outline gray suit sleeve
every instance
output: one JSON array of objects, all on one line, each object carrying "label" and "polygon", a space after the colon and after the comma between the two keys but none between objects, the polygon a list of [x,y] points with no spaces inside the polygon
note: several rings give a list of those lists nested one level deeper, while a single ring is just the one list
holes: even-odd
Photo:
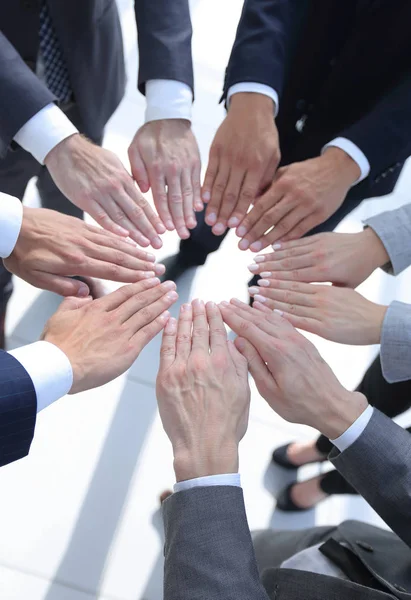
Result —
[{"label": "gray suit sleeve", "polygon": [[381,240],[390,258],[390,262],[384,268],[388,273],[396,275],[400,273],[406,268],[411,265],[411,203],[394,210],[385,212],[377,215],[367,220],[365,224],[373,229]]},{"label": "gray suit sleeve", "polygon": [[188,0],[135,0],[135,9],[138,35],[139,61],[138,87],[141,93],[145,93],[145,84],[148,80],[157,79],[171,79],[185,83],[194,91],[194,82],[191,43],[192,29]]},{"label": "gray suit sleeve", "polygon": [[236,600],[268,600],[268,596],[260,580],[245,511],[242,488],[223,486],[214,486],[191,489],[173,494],[163,505],[165,532],[164,600],[227,600],[232,598]]},{"label": "gray suit sleeve", "polygon": [[411,379],[411,305],[397,301],[393,301],[387,309],[383,322],[381,340],[381,364],[384,377],[389,383],[393,383]]},{"label": "gray suit sleeve", "polygon": [[54,96],[29,68],[6,37],[0,31],[0,158],[5,156],[7,150],[15,135],[25,123],[45,106],[56,100]]},{"label": "gray suit sleeve", "polygon": [[411,547],[411,434],[374,408],[374,413],[368,425],[361,436],[346,450],[341,454],[334,448],[330,455],[330,459],[339,471],[367,501],[389,526],[407,545]]}]

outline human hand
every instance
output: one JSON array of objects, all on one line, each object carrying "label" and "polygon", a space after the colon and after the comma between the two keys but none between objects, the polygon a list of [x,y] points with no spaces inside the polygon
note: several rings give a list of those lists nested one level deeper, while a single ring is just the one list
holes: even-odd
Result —
[{"label": "human hand", "polygon": [[194,211],[202,211],[200,175],[201,175],[201,162],[198,146],[189,121],[182,119],[165,119],[146,123],[137,132],[129,148],[129,157],[133,176],[142,192],[147,192],[151,187],[155,205],[161,219],[169,231],[176,229],[180,238],[186,239],[190,236],[189,229],[196,227],[196,220]]},{"label": "human hand", "polygon": [[178,323],[174,319],[170,319],[164,331],[159,372],[156,386],[159,409],[164,428],[172,443],[174,454],[174,465],[177,481],[215,474],[238,472],[238,445],[247,430],[250,396],[247,362],[229,341],[219,309],[214,303],[208,303],[206,309],[202,301],[196,300],[190,305],[182,305]]},{"label": "human hand", "polygon": [[228,226],[237,227],[245,216],[249,207],[272,181],[280,160],[280,154],[278,134],[274,119],[274,108],[273,101],[264,95],[251,93],[239,93],[232,96],[227,116],[217,131],[210,150],[209,162],[203,185],[203,200],[208,203],[205,220],[208,225],[213,226],[212,232],[216,235],[222,235]]},{"label": "human hand", "polygon": [[319,157],[291,164],[279,169],[273,183],[265,194],[258,199],[253,208],[242,221],[236,232],[241,239],[238,246],[242,250],[250,249],[256,253],[271,244],[299,238],[316,226],[327,220],[342,204],[351,186],[360,177],[360,170],[357,164],[343,151],[338,148],[330,147]]},{"label": "human hand", "polygon": [[264,278],[273,278],[277,280],[308,282],[328,282],[346,287],[355,288],[368,278],[374,270],[386,264],[390,259],[381,240],[371,228],[367,228],[358,233],[351,234],[328,232],[306,237],[302,239],[275,244],[275,252],[258,256],[254,259],[255,264],[248,266],[249,270],[255,275],[259,274]]},{"label": "human hand", "polygon": [[294,326],[332,341],[352,345],[368,345],[380,343],[382,326],[387,307],[371,302],[352,289],[325,285],[318,285],[298,282],[280,281],[273,279],[263,279],[259,281],[260,287],[253,287],[249,289],[250,293],[258,303],[281,312],[285,318]]},{"label": "human hand", "polygon": [[268,310],[264,312],[251,308],[238,300],[232,300],[231,304],[222,303],[220,307],[224,320],[239,337],[235,339],[235,346],[247,360],[250,372],[255,381],[259,392],[279,415],[290,422],[308,425],[317,429],[330,439],[336,439],[350,427],[368,406],[367,399],[360,393],[347,391],[339,382],[330,368],[313,345],[282,317]]},{"label": "human hand", "polygon": [[92,143],[80,135],[76,134],[61,142],[51,150],[45,159],[45,164],[58,188],[74,204],[89,214],[104,228],[118,235],[129,236],[140,245],[144,247],[151,245],[157,249],[163,246],[159,234],[165,233],[166,229],[148,202],[137,189],[133,180],[115,154]]},{"label": "human hand", "polygon": [[54,344],[64,352],[70,361],[73,372],[73,385],[70,391],[71,394],[98,387],[114,379],[126,371],[138,357],[142,349],[163,329],[169,317],[167,310],[178,298],[174,283],[169,281],[159,285],[159,279],[154,278],[125,286],[99,300],[69,298],[65,299],[59,309],[46,324],[42,339]]},{"label": "human hand", "polygon": [[155,256],[136,247],[136,245],[102,229],[88,225],[79,219],[50,210],[24,207],[21,230],[15,247],[11,255],[3,261],[7,270],[35,286],[66,296],[88,296],[89,290],[85,283],[71,278],[73,276],[94,277],[129,283],[163,274],[165,270],[163,265],[155,263]]}]

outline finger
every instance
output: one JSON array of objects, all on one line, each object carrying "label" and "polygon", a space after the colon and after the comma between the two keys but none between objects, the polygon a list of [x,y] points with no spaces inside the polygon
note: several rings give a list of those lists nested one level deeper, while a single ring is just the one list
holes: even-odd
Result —
[{"label": "finger", "polygon": [[36,271],[33,277],[27,278],[27,281],[36,287],[64,296],[74,296],[79,298],[83,298],[89,296],[90,292],[89,288],[85,282],[73,279],[70,277],[64,277],[52,274]]},{"label": "finger", "polygon": [[[128,237],[129,233],[128,229],[124,228],[116,222],[115,218],[113,219],[108,212],[106,207],[96,201],[92,200],[89,205],[89,213],[92,217],[103,229],[108,231],[116,235],[123,237]],[[105,204],[111,205],[112,202],[110,198],[104,198]],[[113,210],[111,211],[114,217],[115,211],[113,205]]]},{"label": "finger", "polygon": [[159,215],[167,230],[173,231],[175,228],[172,216],[169,209],[165,178],[163,172],[157,167],[149,168],[149,173],[154,203]]},{"label": "finger", "polygon": [[199,351],[208,355],[209,351],[209,332],[207,318],[204,303],[202,300],[197,299],[192,302],[193,318],[192,347],[192,352]]},{"label": "finger", "polygon": [[[110,197],[105,197],[101,199],[102,206],[104,204],[105,209],[112,220],[118,223],[126,230],[131,238],[140,245],[144,247],[150,245],[150,240],[141,233],[128,218],[123,209],[118,202],[118,198]],[[132,201],[126,196],[126,204]],[[119,194],[123,196],[125,192],[119,192]]]},{"label": "finger", "polygon": [[266,313],[266,314],[271,312],[270,308],[265,304],[260,302],[254,298],[253,308],[262,312]]},{"label": "finger", "polygon": [[207,318],[209,326],[210,348],[212,352],[220,349],[226,349],[227,345],[227,333],[221,313],[217,305],[213,302],[208,302],[206,306]]},{"label": "finger", "polygon": [[[97,244],[92,244],[83,250],[86,259],[82,269],[87,269],[89,266],[88,261],[90,261],[90,265],[94,260],[100,263],[109,263],[115,267],[121,269],[139,271],[154,271],[156,265],[152,262],[138,258],[131,253],[126,253],[116,248],[105,247]],[[123,243],[127,246],[131,244]],[[147,254],[139,252],[139,254]]]},{"label": "finger", "polygon": [[305,220],[309,215],[309,209],[300,205],[295,205],[283,218],[276,223],[273,231],[259,240],[263,248],[268,245],[276,243],[278,240],[282,240],[303,220]]},{"label": "finger", "polygon": [[314,319],[317,313],[318,316],[318,309],[303,306],[296,304],[291,303],[272,299],[266,293],[264,296],[260,295],[256,295],[257,297],[257,301],[266,305],[271,309],[279,313],[286,313],[293,314],[299,317],[304,317]]},{"label": "finger", "polygon": [[86,226],[89,230],[87,234],[87,238],[89,241],[97,246],[115,250],[141,260],[154,263],[156,258],[155,255],[140,248],[133,240],[129,239],[125,240],[102,229],[91,227],[93,226]]},{"label": "finger", "polygon": [[259,292],[269,292],[271,298],[272,297],[287,302],[295,302],[304,306],[313,306],[317,305],[316,296],[319,290],[317,289],[325,286],[317,286],[307,283],[298,282],[280,281],[271,278],[269,279],[262,279],[258,280],[258,284]]},{"label": "finger", "polygon": [[259,221],[264,218],[267,224],[265,231],[270,226],[272,227],[273,223],[270,216],[270,222],[267,221],[268,217],[266,216],[269,210],[279,202],[283,197],[282,190],[277,187],[273,187],[263,196],[262,196],[243,220],[236,231],[236,235],[242,239],[239,244],[239,248],[242,250],[246,250],[250,246],[250,242],[248,234]]},{"label": "finger", "polygon": [[[136,335],[139,331],[151,323],[153,323],[157,318],[166,313],[169,318],[168,310],[176,301],[179,295],[175,292],[169,292],[160,298],[134,313],[124,324],[124,325],[130,332],[132,336]],[[149,341],[150,340],[145,340],[144,346]]]},{"label": "finger", "polygon": [[[265,361],[268,359],[270,346],[272,343],[273,337],[269,335],[257,326],[258,319],[255,323],[249,319],[248,315],[244,316],[239,310],[225,302],[222,302],[219,306],[225,323],[239,336],[246,338],[249,342],[253,344]],[[258,311],[255,311],[257,318],[262,319],[261,315],[258,314]]]},{"label": "finger", "polygon": [[134,345],[136,353],[136,359],[141,351],[166,325],[170,317],[170,313],[167,311],[165,311],[153,321],[142,327],[134,335],[131,339],[131,343]]},{"label": "finger", "polygon": [[216,178],[215,178],[211,192],[211,199],[206,209],[206,214],[205,221],[208,225],[213,227],[217,222],[218,217],[224,192],[226,188],[230,172],[230,165],[223,159],[219,164]]},{"label": "finger", "polygon": [[242,184],[237,204],[228,220],[228,226],[234,228],[238,227],[245,217],[249,208],[254,201],[258,194],[260,179],[260,173],[248,172]]},{"label": "finger", "polygon": [[180,313],[178,321],[177,332],[177,342],[176,346],[177,354],[177,358],[178,358],[186,362],[189,357],[191,350],[192,337],[191,333],[192,329],[192,308],[191,304],[183,304],[180,309]]},{"label": "finger", "polygon": [[250,250],[258,252],[270,244],[272,239],[277,236],[271,235],[278,230],[277,240],[281,238],[282,227],[281,223],[284,223],[286,219],[293,211],[295,201],[291,199],[289,200],[285,195],[278,204],[261,216],[261,218],[247,234],[246,238],[250,244]]},{"label": "finger", "polygon": [[85,306],[93,301],[91,295],[83,298],[75,297],[67,297],[63,300],[58,309],[58,312],[63,312],[67,311],[76,310]]},{"label": "finger", "polygon": [[255,381],[269,386],[272,377],[265,363],[254,346],[246,339],[242,337],[237,337],[234,342],[236,348],[246,360],[248,365],[248,369],[251,375],[255,380]]},{"label": "finger", "polygon": [[[243,319],[248,321],[256,325],[260,329],[272,338],[279,338],[292,330],[290,324],[283,320],[279,319],[277,315],[275,315],[271,312],[264,315],[260,312],[255,310],[248,305],[236,299],[231,299],[230,306],[235,313]],[[239,333],[235,330],[233,331],[239,335]]]},{"label": "finger", "polygon": [[228,220],[237,204],[244,176],[244,171],[234,167],[229,174],[228,182],[223,194],[217,217],[217,221],[212,230],[215,235],[222,235],[225,231],[228,225]]},{"label": "finger", "polygon": [[148,202],[137,189],[133,181],[131,180],[125,187],[125,192],[120,195],[120,202],[124,202],[123,209],[132,223],[134,224],[136,229],[149,239],[152,246],[157,249],[162,248],[162,242],[159,235],[165,233],[166,228]]},{"label": "finger", "polygon": [[181,239],[187,239],[190,235],[189,231],[186,226],[184,215],[183,197],[181,187],[180,176],[174,175],[171,177],[167,178],[168,194],[168,203],[172,218],[178,234]]},{"label": "finger", "polygon": [[129,148],[128,152],[132,175],[137,184],[142,192],[145,193],[149,191],[150,187],[150,181],[148,173],[143,160],[136,144],[132,144]]},{"label": "finger", "polygon": [[181,184],[183,200],[183,209],[185,222],[187,229],[193,229],[197,223],[194,211],[194,192],[191,177],[191,173],[189,169],[185,168],[182,172],[181,179]]},{"label": "finger", "polygon": [[319,320],[307,317],[301,317],[297,315],[285,312],[277,309],[282,317],[286,320],[294,327],[301,330],[318,335],[322,335],[321,328],[321,323]]},{"label": "finger", "polygon": [[[169,296],[170,301],[175,302],[178,296],[175,291],[176,287],[175,282],[168,281],[160,285],[158,285],[134,295],[118,307],[117,311],[120,323],[124,323],[134,316],[137,312],[148,313],[151,305],[164,296]],[[147,317],[147,323],[149,320],[148,315]]]},{"label": "finger", "polygon": [[219,163],[219,158],[218,153],[214,149],[212,145],[211,147],[209,156],[209,160],[204,180],[202,190],[202,198],[203,202],[207,204],[211,199],[211,193],[217,175]]},{"label": "finger", "polygon": [[101,311],[108,312],[116,309],[121,305],[125,303],[128,299],[144,291],[160,284],[160,280],[157,278],[152,278],[143,280],[136,283],[123,286],[117,290],[95,301],[95,306],[96,304]]},{"label": "finger", "polygon": [[291,240],[296,240],[300,238],[305,235],[317,226],[324,222],[325,219],[317,215],[317,213],[313,213],[310,215],[306,216],[286,235],[284,237],[282,241],[287,242]]},{"label": "finger", "polygon": [[202,212],[204,208],[204,204],[201,197],[201,165],[199,161],[196,161],[191,173],[192,181],[192,185],[194,193],[194,209],[198,212]]},{"label": "finger", "polygon": [[159,373],[166,370],[173,365],[176,357],[176,350],[177,328],[177,320],[170,317],[164,330],[160,352],[160,364]]}]

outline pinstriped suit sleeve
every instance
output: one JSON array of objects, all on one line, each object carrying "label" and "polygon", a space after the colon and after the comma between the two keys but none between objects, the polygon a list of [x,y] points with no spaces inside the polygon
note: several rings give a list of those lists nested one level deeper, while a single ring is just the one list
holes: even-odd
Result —
[{"label": "pinstriped suit sleeve", "polygon": [[0,467],[24,457],[28,454],[35,430],[37,402],[35,390],[31,378],[16,358],[5,352],[0,351]]}]

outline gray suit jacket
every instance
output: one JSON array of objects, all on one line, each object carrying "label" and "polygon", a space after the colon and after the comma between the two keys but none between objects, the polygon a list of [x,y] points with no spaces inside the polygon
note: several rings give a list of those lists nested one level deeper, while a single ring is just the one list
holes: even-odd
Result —
[{"label": "gray suit jacket", "polygon": [[[85,127],[84,133],[92,139],[100,137],[105,125],[123,97],[125,86],[125,70],[121,29],[115,0],[48,0],[49,8],[67,65],[76,102]],[[39,17],[42,0],[3,0],[0,5],[0,157],[4,156],[15,134],[30,118],[55,98],[35,74],[39,43]],[[135,0],[135,13],[137,22],[140,60],[138,83],[140,91],[144,92],[146,81],[150,79],[174,79],[185,83],[193,88],[193,73],[191,53],[191,38],[192,32],[188,0]]]},{"label": "gray suit jacket", "polygon": [[347,522],[337,528],[334,538],[338,542],[345,542],[372,575],[380,581],[382,592],[332,577],[285,569],[268,569],[260,580],[245,512],[242,489],[233,487],[211,487],[197,488],[174,494],[164,503],[165,543],[165,600],[194,600],[206,598],[210,600],[301,600],[359,599],[366,600],[381,600],[395,597],[407,600],[411,599],[411,435],[376,410],[364,433],[348,450],[341,454],[335,450],[330,458],[339,470],[385,520],[395,533],[387,532],[361,523]]}]

